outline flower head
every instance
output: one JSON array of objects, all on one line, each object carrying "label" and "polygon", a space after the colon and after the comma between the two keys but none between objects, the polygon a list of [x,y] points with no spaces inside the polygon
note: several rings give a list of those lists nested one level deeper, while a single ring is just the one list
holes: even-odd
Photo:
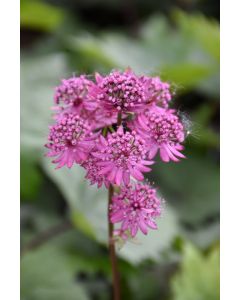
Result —
[{"label": "flower head", "polygon": [[97,164],[98,160],[97,158],[90,154],[87,159],[83,162],[82,166],[86,171],[87,172],[85,177],[90,181],[91,185],[96,184],[98,188],[102,187],[103,183],[107,189],[108,187],[109,189],[109,182],[105,176],[98,173],[101,171],[101,167]]},{"label": "flower head", "polygon": [[145,83],[128,68],[125,72],[113,71],[107,76],[103,77],[98,74],[97,73],[96,78],[97,84],[92,88],[90,93],[93,98],[98,100],[102,104],[104,108],[111,111],[122,112],[136,112],[140,110],[144,109],[146,102],[148,98],[148,93],[147,84]]},{"label": "flower head", "polygon": [[170,100],[171,102],[172,96],[170,90],[170,84],[167,82],[165,82],[161,81],[159,77],[152,77],[142,76],[142,79],[143,83],[147,84],[149,88],[149,93],[150,97],[149,98],[149,102],[154,103],[160,105],[160,107],[164,108],[168,108],[169,104]]},{"label": "flower head", "polygon": [[136,121],[133,122],[133,126],[131,125],[146,142],[147,146],[148,144],[149,158],[152,159],[155,155],[159,149],[161,159],[165,162],[169,162],[171,160],[176,162],[179,161],[179,158],[185,158],[185,156],[179,151],[183,150],[182,142],[183,142],[185,138],[184,127],[182,123],[177,115],[174,110],[164,109],[158,107],[154,107],[151,109],[146,111],[142,114],[138,114]]},{"label": "flower head", "polygon": [[91,111],[95,110],[97,106],[97,103],[88,97],[88,91],[93,83],[89,80],[83,75],[78,77],[74,77],[67,79],[63,79],[60,86],[56,87],[54,98],[56,105],[63,105],[59,111],[63,110],[69,112],[76,113],[80,113],[82,110]]},{"label": "flower head", "polygon": [[58,120],[54,125],[50,126],[50,132],[48,138],[48,142],[45,146],[50,150],[46,155],[50,157],[57,157],[52,163],[58,163],[57,169],[67,165],[68,168],[72,168],[73,163],[81,163],[87,158],[89,153],[94,146],[94,142],[93,140],[94,136],[90,132],[90,126],[76,114],[69,114],[67,113]]},{"label": "flower head", "polygon": [[121,227],[120,231],[123,232],[129,230],[132,237],[135,237],[139,229],[145,234],[147,234],[149,228],[153,229],[157,229],[157,225],[155,221],[156,217],[160,216],[162,210],[161,199],[157,198],[156,190],[150,186],[146,184],[135,184],[134,186],[130,185],[122,188],[120,194],[114,195],[112,199],[112,203],[110,213],[110,219],[112,223],[117,223],[121,222]]},{"label": "flower head", "polygon": [[122,126],[120,126],[116,133],[108,134],[106,138],[100,135],[99,141],[96,145],[96,151],[92,154],[99,159],[97,163],[101,167],[101,171],[97,174],[105,175],[107,179],[110,183],[119,185],[123,183],[127,185],[130,181],[130,175],[139,181],[144,179],[142,172],[147,172],[151,170],[151,169],[145,165],[150,165],[154,162],[146,160],[146,148],[144,142],[141,137],[134,132],[124,132]]}]

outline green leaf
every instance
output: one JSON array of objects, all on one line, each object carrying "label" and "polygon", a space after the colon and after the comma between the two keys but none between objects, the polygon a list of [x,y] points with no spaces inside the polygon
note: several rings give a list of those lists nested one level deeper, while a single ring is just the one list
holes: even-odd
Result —
[{"label": "green leaf", "polygon": [[[98,241],[106,243],[107,239],[107,190],[103,189],[99,189],[94,186],[90,186],[84,177],[85,175],[84,169],[77,165],[72,167],[71,169],[63,168],[56,171],[54,166],[47,157],[42,160],[42,165],[45,171],[48,175],[56,184],[68,203],[72,214],[75,218],[74,223],[86,234],[90,236],[95,235]],[[77,221],[76,218],[80,218]]]},{"label": "green leaf", "polygon": [[73,210],[71,214],[71,219],[75,227],[83,232],[88,236],[94,239],[96,239],[95,232],[92,227],[92,224],[90,224],[84,215],[78,211],[77,210]]},{"label": "green leaf", "polygon": [[[219,213],[219,169],[211,160],[198,156],[191,151],[187,154],[187,158],[178,163],[170,163],[166,164],[158,162],[153,166],[153,173],[150,174],[152,180],[154,180],[156,185],[161,187],[161,191],[168,202],[172,204],[177,211],[181,221],[190,225],[196,226],[200,225],[213,216],[217,217]],[[185,148],[189,148],[188,143]]]},{"label": "green leaf", "polygon": [[201,227],[199,227],[194,230],[192,230],[182,229],[182,235],[184,236],[185,240],[190,241],[196,246],[201,249],[206,249],[213,244],[218,242],[220,237],[220,226],[219,221],[216,221]]},{"label": "green leaf", "polygon": [[220,58],[220,39],[219,24],[217,21],[210,19],[206,19],[203,15],[199,14],[192,15],[185,13],[181,11],[176,11],[173,15],[177,23],[177,25],[180,29],[180,31],[188,37],[195,40],[202,46],[204,50],[212,56],[218,62]]},{"label": "green leaf", "polygon": [[195,87],[197,85],[203,80],[210,75],[212,71],[211,70],[207,65],[192,63],[188,62],[190,63],[182,63],[172,65],[168,65],[163,68],[162,69],[162,73],[166,75],[162,77],[166,80],[174,82],[175,84],[179,86],[179,91]]},{"label": "green leaf", "polygon": [[176,85],[182,87],[177,93],[184,92],[190,89],[194,88],[214,96],[219,96],[219,62],[218,58],[219,48],[219,25],[208,19],[203,16],[196,15],[190,16],[181,12],[175,14],[175,20],[178,26],[174,29],[171,27],[166,18],[162,16],[155,16],[143,25],[140,31],[140,35],[138,39],[132,39],[123,35],[109,32],[102,35],[100,38],[84,34],[66,40],[66,45],[70,51],[80,53],[82,57],[77,61],[85,67],[85,58],[88,64],[88,69],[93,71],[99,68],[107,71],[112,68],[119,68],[123,69],[130,66],[137,73],[160,75],[164,79],[171,81]]},{"label": "green leaf", "polygon": [[41,1],[35,0],[27,0],[21,1],[20,14],[20,18],[21,26],[24,27],[50,32],[55,30],[63,21],[64,13],[61,9],[47,3]]},{"label": "green leaf", "polygon": [[172,282],[173,300],[180,300],[218,300],[220,299],[219,282],[219,274],[220,270],[219,265],[219,249],[217,248],[213,249],[206,257],[202,254],[197,249],[192,246],[187,244],[184,248],[183,255],[183,259],[180,272],[173,278]]},{"label": "green leaf", "polygon": [[27,300],[47,300],[87,300],[88,298],[84,289],[76,280],[75,275],[69,264],[67,255],[57,250],[57,248],[50,246],[46,246],[24,255],[21,261],[21,298]]},{"label": "green leaf", "polygon": [[20,171],[20,176],[21,180],[20,185],[20,190],[21,196],[25,199],[31,200],[35,198],[38,192],[42,182],[42,177],[37,165],[36,166],[36,161],[33,161],[30,156],[21,155],[21,159],[20,162],[21,166]]},{"label": "green leaf", "polygon": [[21,150],[28,155],[30,151],[32,156],[33,155],[43,156],[44,150],[43,146],[46,142],[46,138],[48,133],[48,126],[51,122],[51,115],[52,113],[50,109],[53,105],[53,99],[54,87],[58,84],[61,77],[69,76],[66,66],[65,57],[61,54],[56,54],[27,58],[23,56],[21,64]]}]

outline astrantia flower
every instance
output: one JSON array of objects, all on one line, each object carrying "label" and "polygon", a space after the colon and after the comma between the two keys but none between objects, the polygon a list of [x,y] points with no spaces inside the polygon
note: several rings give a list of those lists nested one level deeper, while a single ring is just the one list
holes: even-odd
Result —
[{"label": "astrantia flower", "polygon": [[90,182],[93,186],[93,184],[97,184],[98,188],[102,187],[103,183],[107,189],[108,187],[109,189],[109,182],[106,177],[106,176],[99,174],[101,168],[97,163],[99,160],[97,158],[90,154],[87,159],[86,159],[82,165],[82,166],[86,171],[86,177]]},{"label": "astrantia flower", "polygon": [[102,106],[106,109],[111,111],[122,112],[136,112],[144,108],[147,100],[149,96],[148,93],[148,83],[145,83],[128,68],[125,72],[113,71],[107,76],[103,77],[96,73],[96,78],[97,84],[91,89],[90,94],[93,99],[97,99]]},{"label": "astrantia flower", "polygon": [[151,170],[151,169],[145,165],[150,165],[154,162],[146,160],[146,150],[144,142],[134,131],[124,133],[122,126],[120,126],[116,133],[108,134],[106,138],[100,136],[99,140],[96,144],[96,151],[92,153],[99,160],[97,164],[103,169],[97,174],[101,175],[105,175],[106,178],[110,183],[120,185],[122,182],[127,185],[130,181],[130,175],[139,181],[144,179],[142,172],[147,172]]},{"label": "astrantia flower", "polygon": [[165,82],[161,81],[159,77],[152,77],[142,76],[142,79],[143,83],[148,85],[149,89],[149,103],[153,103],[157,104],[163,108],[168,108],[169,104],[170,100],[171,102],[172,96],[170,90],[170,84],[167,82]]},{"label": "astrantia flower", "polygon": [[89,153],[94,146],[94,140],[95,136],[91,134],[90,130],[90,126],[76,114],[65,114],[54,125],[50,126],[50,132],[48,138],[48,142],[45,146],[50,150],[46,155],[50,157],[57,157],[53,162],[58,164],[57,168],[61,168],[66,164],[68,168],[72,168],[73,163],[81,163],[87,158]]},{"label": "astrantia flower", "polygon": [[92,111],[97,108],[97,104],[94,100],[89,98],[88,93],[89,89],[93,83],[89,80],[83,75],[78,77],[74,77],[67,79],[63,79],[60,86],[56,87],[54,98],[56,104],[61,106],[59,111],[64,110],[64,112],[80,113],[82,111]]},{"label": "astrantia flower", "polygon": [[148,146],[149,155],[149,159],[152,159],[156,154],[159,149],[161,159],[165,162],[169,162],[171,160],[176,162],[179,161],[179,158],[185,158],[185,156],[179,151],[183,150],[182,142],[184,141],[185,137],[184,128],[182,123],[179,118],[176,114],[174,110],[162,109],[158,107],[155,107],[151,109],[144,112],[146,113],[138,115],[136,120],[131,127],[135,129],[142,138],[145,139],[146,143]]},{"label": "astrantia flower", "polygon": [[110,219],[112,223],[117,223],[121,222],[121,226],[120,231],[123,232],[129,230],[132,237],[135,237],[139,229],[145,234],[147,234],[149,228],[153,229],[157,229],[157,225],[155,221],[156,217],[160,216],[162,209],[161,203],[161,199],[157,198],[156,190],[152,188],[146,184],[136,184],[133,186],[130,185],[122,188],[120,194],[114,195],[112,199],[112,204],[110,208]]},{"label": "astrantia flower", "polygon": [[96,110],[90,119],[93,129],[97,129],[106,127],[111,125],[117,123],[117,112],[113,111],[107,111],[100,108]]}]

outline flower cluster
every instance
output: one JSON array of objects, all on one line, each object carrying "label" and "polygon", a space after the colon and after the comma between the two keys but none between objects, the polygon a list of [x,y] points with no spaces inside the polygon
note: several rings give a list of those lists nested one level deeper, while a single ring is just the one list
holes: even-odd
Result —
[{"label": "flower cluster", "polygon": [[61,84],[56,88],[54,98],[54,124],[49,127],[48,141],[45,146],[48,150],[46,155],[53,158],[53,162],[59,168],[66,166],[70,169],[74,163],[84,168],[86,172],[86,179],[99,187],[113,188],[113,196],[109,214],[112,224],[120,223],[120,227],[115,229],[115,233],[124,240],[135,237],[138,231],[147,234],[148,229],[157,229],[156,218],[162,214],[162,200],[158,197],[155,189],[148,184],[144,183],[144,174],[151,171],[150,166],[154,163],[153,159],[158,152],[162,161],[167,162],[172,161],[176,162],[185,157],[182,153],[185,136],[185,130],[184,125],[176,110],[169,108],[173,96],[169,83],[161,81],[159,77],[138,76],[132,70],[128,69],[122,72],[115,70],[105,76],[98,74],[91,78],[85,75],[62,80]]},{"label": "flower cluster", "polygon": [[122,188],[120,193],[114,196],[112,200],[111,210],[110,217],[112,223],[116,223],[121,222],[121,232],[129,231],[132,237],[135,237],[139,229],[146,235],[148,231],[148,228],[157,229],[157,225],[155,221],[156,217],[160,216],[162,209],[162,205],[161,201],[156,194],[156,190],[152,188],[146,184],[137,184],[133,185],[130,185]]},{"label": "flower cluster", "polygon": [[154,162],[146,160],[146,148],[144,140],[138,135],[134,131],[130,132],[124,132],[123,128],[124,127],[120,126],[117,131],[113,133],[108,135],[107,138],[100,136],[99,141],[96,145],[96,152],[93,152],[93,156],[97,157],[98,159],[97,165],[101,167],[100,175],[105,175],[107,180],[111,183],[119,186],[122,184],[128,185],[130,182],[130,176],[140,181],[144,179],[142,172],[148,172],[152,170],[145,165],[150,165]]},{"label": "flower cluster", "polygon": [[97,100],[101,105],[104,109],[112,111],[121,112],[136,112],[144,109],[149,98],[149,86],[150,82],[146,81],[146,83],[133,73],[129,68],[126,71],[122,73],[118,71],[112,71],[107,77],[103,77],[98,74],[96,76],[96,83],[90,91],[90,97]]},{"label": "flower cluster", "polygon": [[94,136],[90,130],[90,126],[77,114],[66,113],[62,118],[57,121],[54,125],[50,126],[50,132],[48,138],[49,142],[45,145],[49,150],[47,156],[52,156],[57,158],[52,163],[58,163],[57,168],[61,168],[65,165],[70,168],[72,167],[73,163],[81,163],[87,159],[89,153],[93,148],[95,144],[94,140]]},{"label": "flower cluster", "polygon": [[159,149],[160,157],[164,162],[168,162],[171,160],[176,162],[179,161],[179,158],[185,158],[185,156],[179,151],[183,150],[182,142],[184,141],[185,137],[184,129],[183,125],[175,111],[171,109],[164,109],[157,107],[152,107],[151,109],[147,110],[143,113],[138,115],[134,122],[130,126],[135,129],[138,133],[147,143],[148,155],[151,160],[154,157]]}]

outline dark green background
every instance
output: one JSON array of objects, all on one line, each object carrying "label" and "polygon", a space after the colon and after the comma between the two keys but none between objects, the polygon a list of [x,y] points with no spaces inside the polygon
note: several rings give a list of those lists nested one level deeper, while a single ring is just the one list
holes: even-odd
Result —
[{"label": "dark green background", "polygon": [[139,235],[137,239],[127,244],[119,251],[122,289],[122,299],[157,300],[219,300],[219,1],[191,0],[160,1],[154,0],[83,0],[39,1],[21,0],[21,245],[22,249],[21,266],[21,300],[67,300],[110,299],[111,277],[106,243],[107,233],[107,191],[90,187],[84,178],[84,172],[79,168],[55,170],[49,159],[44,157],[44,147],[51,118],[50,108],[53,104],[54,86],[58,85],[60,79],[83,73],[101,72],[105,73],[114,68],[124,69],[129,66],[136,72],[151,75],[160,75],[163,80],[170,80],[176,92],[173,106],[182,112],[183,118],[191,133],[186,142],[187,159],[177,163],[162,164],[158,158],[149,179],[166,200],[164,216],[158,221],[159,231],[153,231],[147,236]]}]

